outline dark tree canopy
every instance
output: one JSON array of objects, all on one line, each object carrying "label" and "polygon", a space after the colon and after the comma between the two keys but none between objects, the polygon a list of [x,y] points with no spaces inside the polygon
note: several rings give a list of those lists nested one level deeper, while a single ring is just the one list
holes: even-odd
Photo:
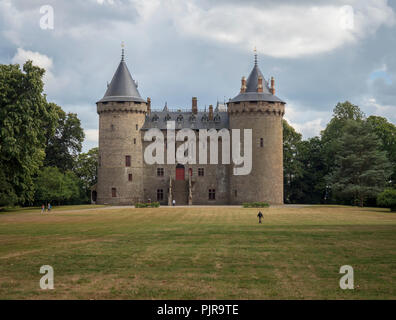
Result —
[{"label": "dark tree canopy", "polygon": [[328,176],[330,185],[335,196],[342,198],[346,197],[353,199],[353,204],[363,205],[366,199],[370,197],[375,198],[385,187],[391,172],[390,170],[391,166],[384,151],[381,151],[381,142],[374,132],[372,128],[368,123],[363,121],[347,120],[342,135],[339,139],[339,149],[335,156],[335,169]]},{"label": "dark tree canopy", "polygon": [[75,174],[80,178],[86,195],[89,195],[91,187],[97,183],[98,156],[98,147],[90,149],[87,153],[82,153],[78,156],[74,170]]},{"label": "dark tree canopy", "polygon": [[66,113],[57,105],[53,104],[53,107],[57,110],[58,116],[58,122],[56,127],[55,134],[48,135],[47,140],[47,146],[45,150],[46,156],[44,162],[45,166],[53,166],[58,167],[61,171],[65,172],[73,169],[77,156],[81,151],[84,138],[84,132],[81,126],[81,122],[80,121],[75,113]]},{"label": "dark tree canopy", "polygon": [[19,65],[0,65],[0,192],[0,205],[12,204],[17,202],[24,203],[33,201],[34,189],[33,178],[42,164],[45,154],[46,137],[52,134],[57,120],[57,114],[53,106],[47,102],[43,90],[43,77],[45,70],[33,65],[30,60],[24,64],[22,71]]},{"label": "dark tree canopy", "polygon": [[35,180],[36,188],[35,198],[37,202],[45,203],[52,202],[59,204],[79,202],[81,197],[80,192],[79,179],[73,172],[69,171],[62,173],[57,167],[43,167],[39,173]]},{"label": "dark tree canopy", "polygon": [[299,159],[300,155],[302,139],[302,135],[296,132],[294,128],[288,124],[286,120],[283,120],[283,152],[284,174],[284,198],[285,202],[289,203],[293,203],[297,201],[302,197],[300,185],[299,186],[300,179],[303,175],[303,165]]},{"label": "dark tree canopy", "polygon": [[396,126],[388,121],[386,118],[382,117],[375,116],[371,116],[366,120],[372,127],[374,131],[381,141],[381,149],[387,153],[388,158],[392,165],[392,170],[391,183],[394,187],[396,184]]}]

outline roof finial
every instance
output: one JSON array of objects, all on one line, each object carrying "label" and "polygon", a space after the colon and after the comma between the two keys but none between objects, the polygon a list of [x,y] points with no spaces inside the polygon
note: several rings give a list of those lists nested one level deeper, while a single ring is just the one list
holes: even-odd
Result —
[{"label": "roof finial", "polygon": [[121,61],[124,61],[124,49],[125,45],[123,40],[121,43],[122,52],[121,59],[122,57]]},{"label": "roof finial", "polygon": [[254,51],[254,58],[255,66],[257,66],[257,50],[255,46]]}]

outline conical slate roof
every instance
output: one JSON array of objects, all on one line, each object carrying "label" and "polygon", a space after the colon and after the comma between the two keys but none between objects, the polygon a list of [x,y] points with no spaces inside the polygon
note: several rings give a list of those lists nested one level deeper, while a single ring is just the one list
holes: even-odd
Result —
[{"label": "conical slate roof", "polygon": [[257,64],[255,64],[246,82],[246,92],[257,92],[258,81],[258,77],[261,76],[263,80],[263,93],[271,94],[270,89],[269,91],[268,85],[262,73]]},{"label": "conical slate roof", "polygon": [[104,102],[115,101],[122,102],[126,101],[145,102],[141,97],[137,89],[137,84],[133,79],[124,60],[124,57],[122,57],[121,61],[113,77],[111,82],[108,86],[107,90],[103,98],[99,102]]},{"label": "conical slate roof", "polygon": [[[269,87],[267,82],[258,66],[257,62],[257,58],[256,56],[254,66],[246,82],[246,91],[237,95],[237,96],[233,98],[230,102],[254,101],[260,101],[277,102],[286,103],[280,99],[276,96],[272,94]],[[258,92],[257,88],[258,86],[258,79],[260,75],[263,80],[263,92]]]}]

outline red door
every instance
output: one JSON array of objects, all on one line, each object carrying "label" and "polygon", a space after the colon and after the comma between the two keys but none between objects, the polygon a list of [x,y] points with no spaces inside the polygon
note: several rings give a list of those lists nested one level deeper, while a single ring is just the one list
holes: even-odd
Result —
[{"label": "red door", "polygon": [[185,178],[185,168],[183,167],[181,168],[176,168],[176,180],[184,180]]}]

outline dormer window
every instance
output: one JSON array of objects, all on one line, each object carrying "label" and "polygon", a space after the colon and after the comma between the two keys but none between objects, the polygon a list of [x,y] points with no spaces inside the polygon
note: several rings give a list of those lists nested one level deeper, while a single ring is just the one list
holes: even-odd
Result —
[{"label": "dormer window", "polygon": [[177,119],[177,122],[182,122],[183,120],[183,116],[181,114],[177,117],[176,121]]},{"label": "dormer window", "polygon": [[217,113],[215,117],[214,116],[214,121],[215,123],[219,123],[220,121],[220,117]]},{"label": "dormer window", "polygon": [[189,119],[190,122],[196,122],[196,119],[195,115],[191,115]]},{"label": "dormer window", "polygon": [[171,117],[168,112],[167,115],[165,117],[165,121],[167,121],[171,120]]},{"label": "dormer window", "polygon": [[156,113],[152,118],[152,122],[158,122],[159,117],[158,116]]},{"label": "dormer window", "polygon": [[202,122],[207,122],[208,120],[208,116],[205,114],[204,114],[201,119]]}]

